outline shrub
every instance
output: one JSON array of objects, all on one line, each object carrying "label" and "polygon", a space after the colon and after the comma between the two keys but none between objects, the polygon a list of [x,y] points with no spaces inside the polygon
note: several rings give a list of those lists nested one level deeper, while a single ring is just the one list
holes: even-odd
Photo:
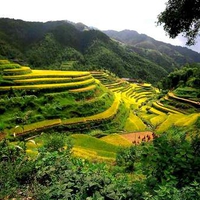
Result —
[{"label": "shrub", "polygon": [[147,180],[148,185],[151,187],[159,186],[161,184],[171,183],[177,188],[181,188],[186,186],[194,181],[200,182],[199,174],[200,172],[199,164],[200,166],[199,151],[198,151],[200,144],[200,138],[193,138],[191,142],[186,139],[186,135],[185,131],[181,131],[180,129],[174,128],[167,132],[168,133],[164,133],[159,137],[158,137],[153,140],[153,144],[146,144],[146,147],[144,148],[141,156],[143,169],[148,177]]},{"label": "shrub", "polygon": [[0,121],[0,131],[2,131],[3,130],[5,126],[3,122]]},{"label": "shrub", "polygon": [[198,129],[200,129],[200,118],[199,116],[195,124]]},{"label": "shrub", "polygon": [[135,148],[136,147],[132,146],[129,148],[121,148],[117,153],[116,157],[116,161],[117,165],[121,166],[125,168],[125,172],[126,171],[130,172],[134,170],[134,165],[136,157],[136,153]]},{"label": "shrub", "polygon": [[56,133],[52,133],[54,134],[47,134],[43,137],[45,138],[44,142],[44,146],[47,150],[48,151],[52,152],[53,151],[58,151],[62,149],[66,144],[66,138],[64,138],[62,134]]}]

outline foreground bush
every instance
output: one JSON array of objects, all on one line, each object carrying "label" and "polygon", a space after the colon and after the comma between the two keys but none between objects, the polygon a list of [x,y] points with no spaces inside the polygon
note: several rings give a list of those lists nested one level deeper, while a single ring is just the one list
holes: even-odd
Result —
[{"label": "foreground bush", "polygon": [[[156,139],[151,143],[145,144],[131,148],[122,149],[118,152],[117,163],[120,166],[111,166],[101,163],[93,163],[80,159],[72,157],[71,152],[72,147],[70,143],[66,144],[66,150],[62,148],[64,144],[61,140],[60,136],[55,136],[45,143],[46,148],[40,148],[37,157],[30,159],[25,153],[25,146],[23,142],[16,143],[12,145],[6,140],[0,142],[0,199],[10,199],[14,198],[22,199],[26,197],[36,200],[66,199],[73,200],[163,200],[200,200],[200,172],[199,168],[200,164],[200,141],[199,136],[191,140],[187,140],[184,133],[177,129],[172,130]],[[144,173],[147,177],[139,181],[133,181],[131,173],[127,174],[122,172],[121,167],[132,173]],[[58,146],[53,143],[58,142]]]}]

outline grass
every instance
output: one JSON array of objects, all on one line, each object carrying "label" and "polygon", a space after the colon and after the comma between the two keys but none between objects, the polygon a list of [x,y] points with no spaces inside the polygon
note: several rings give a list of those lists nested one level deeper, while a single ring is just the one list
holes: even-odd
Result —
[{"label": "grass", "polygon": [[156,109],[152,107],[149,109],[148,108],[148,112],[152,114],[161,115],[165,115],[165,113]]},{"label": "grass", "polygon": [[175,95],[179,97],[192,99],[193,98],[197,98],[198,93],[199,95],[200,90],[198,89],[193,88],[189,87],[184,87],[182,88],[180,87],[178,88],[173,91]]},{"label": "grass", "polygon": [[3,71],[4,75],[7,74],[20,75],[24,74],[28,74],[32,72],[32,71],[29,67],[23,66],[19,68],[7,69],[6,69]]},{"label": "grass", "polygon": [[84,159],[91,160],[93,162],[106,162],[111,163],[115,162],[115,160],[116,154],[112,152],[108,152],[100,150],[92,150],[80,147],[73,147],[73,156],[78,157]]},{"label": "grass", "polygon": [[0,65],[6,64],[10,64],[11,63],[7,60],[0,60]]},{"label": "grass", "polygon": [[[82,130],[86,131],[93,128],[112,133],[122,131],[132,132],[139,131],[143,131],[147,129],[146,123],[155,128],[159,134],[167,130],[172,126],[189,126],[194,124],[198,117],[198,113],[193,115],[184,115],[177,111],[163,105],[157,102],[152,102],[156,97],[156,89],[149,84],[132,84],[110,76],[105,73],[74,71],[38,70],[32,70],[29,74],[25,74],[9,76],[3,76],[8,80],[14,80],[12,88],[8,85],[0,87],[0,91],[7,91],[2,93],[2,97],[8,91],[11,96],[24,95],[21,100],[8,97],[12,100],[4,106],[0,107],[1,111],[5,113],[1,118],[2,122],[6,124],[6,128],[9,128],[9,132],[21,135],[39,130],[40,131],[50,127],[58,127],[61,129]],[[100,158],[113,157],[113,152],[103,151],[105,150],[85,147],[82,142],[82,146],[75,146],[75,152],[78,154],[85,153],[85,155],[91,154],[93,158],[97,156]],[[6,61],[0,61],[0,69],[3,69],[5,73],[9,72],[14,73],[20,73],[27,70],[31,70],[30,68],[12,64]],[[102,141],[116,146],[121,145],[131,145],[127,141],[123,140],[119,134],[112,134],[101,139]],[[24,120],[25,116],[31,111],[30,118],[26,121],[27,125],[21,126],[15,126],[18,120]],[[36,98],[32,101],[25,100],[26,94],[34,94]],[[10,105],[9,113],[7,110],[8,105]],[[30,155],[34,150],[30,148]],[[43,100],[40,99],[44,92]],[[46,120],[53,118],[57,118],[52,120]],[[19,121],[21,124],[25,121]],[[3,120],[4,116],[7,121]],[[53,92],[48,94],[46,92]],[[12,129],[9,127],[16,127]]]},{"label": "grass", "polygon": [[31,79],[33,78],[28,79],[24,79],[14,80],[15,83],[24,84],[32,84],[39,83],[43,83],[48,82],[46,83],[51,82],[55,83],[58,82],[68,82],[72,79],[70,78],[62,78],[56,77],[58,78],[37,78]]},{"label": "grass", "polygon": [[179,114],[181,113],[175,110],[170,109],[166,107],[160,103],[156,102],[154,102],[153,101],[152,106],[158,110],[163,111],[161,112],[170,113]]},{"label": "grass", "polygon": [[2,64],[0,64],[0,71],[3,71],[7,69],[13,69],[22,67],[18,64],[6,63]]},{"label": "grass", "polygon": [[91,90],[94,90],[96,87],[96,85],[91,85],[83,88],[73,89],[69,90],[69,92],[83,92]]},{"label": "grass", "polygon": [[196,107],[200,107],[200,106],[199,102],[192,100],[184,98],[179,97],[174,95],[172,92],[168,92],[168,96],[169,98],[173,98],[174,99],[182,102],[191,104]]}]

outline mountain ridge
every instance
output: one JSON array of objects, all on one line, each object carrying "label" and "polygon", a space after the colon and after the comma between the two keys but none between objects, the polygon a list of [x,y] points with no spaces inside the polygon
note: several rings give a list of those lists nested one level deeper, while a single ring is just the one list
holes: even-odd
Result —
[{"label": "mountain ridge", "polygon": [[140,34],[136,31],[127,29],[120,31],[116,31],[112,30],[102,31],[110,37],[120,41],[131,47],[133,51],[138,53],[140,55],[152,60],[151,57],[146,54],[148,53],[140,50],[146,49],[144,50],[153,50],[158,52],[156,53],[160,53],[163,54],[168,57],[169,57],[180,65],[182,65],[188,62],[190,63],[193,62],[200,62],[200,53],[197,52],[190,49],[186,47],[176,46],[171,44],[156,40],[153,38],[145,34]]}]

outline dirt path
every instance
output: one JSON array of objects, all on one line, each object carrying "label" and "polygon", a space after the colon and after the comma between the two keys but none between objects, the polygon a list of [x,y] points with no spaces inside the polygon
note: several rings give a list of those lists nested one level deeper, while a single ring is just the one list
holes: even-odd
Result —
[{"label": "dirt path", "polygon": [[145,131],[147,132],[138,132],[132,133],[122,134],[121,136],[125,138],[134,144],[140,144],[142,142],[147,142],[153,140],[154,136],[154,133],[149,131]]}]

